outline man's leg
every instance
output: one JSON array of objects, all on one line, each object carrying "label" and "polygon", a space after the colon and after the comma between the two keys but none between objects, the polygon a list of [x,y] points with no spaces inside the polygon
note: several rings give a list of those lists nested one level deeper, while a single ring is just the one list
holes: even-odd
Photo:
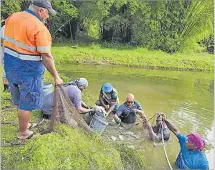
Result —
[{"label": "man's leg", "polygon": [[29,131],[28,126],[30,119],[30,111],[26,111],[24,110],[18,109],[18,113],[19,125],[19,129],[18,138],[20,139],[24,139],[30,135],[29,133],[31,133],[31,131]]},{"label": "man's leg", "polygon": [[6,77],[5,71],[3,71],[3,75],[2,79],[4,86],[4,92],[7,91],[9,91],[9,85],[8,81]]}]

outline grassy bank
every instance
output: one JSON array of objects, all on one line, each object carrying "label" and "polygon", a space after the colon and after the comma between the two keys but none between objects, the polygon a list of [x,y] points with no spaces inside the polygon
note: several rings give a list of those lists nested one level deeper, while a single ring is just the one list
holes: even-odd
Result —
[{"label": "grassy bank", "polygon": [[57,64],[71,63],[72,64],[80,64],[103,65],[114,65],[130,67],[134,67],[152,69],[156,69],[179,70],[204,71],[212,71],[214,68],[214,60],[212,54],[202,53],[181,53],[171,54],[165,53],[161,51],[149,51],[143,48],[131,48],[117,49],[103,48],[97,45],[87,46],[89,47],[83,47],[64,45],[54,45],[52,49],[52,53],[54,54],[55,58]]},{"label": "grassy bank", "polygon": [[[1,144],[1,151],[2,161],[1,168],[6,170],[9,169],[77,169],[108,169],[113,170],[120,169],[148,169],[146,161],[141,154],[133,149],[126,147],[125,145],[117,144],[105,138],[106,137],[90,136],[86,135],[81,129],[72,129],[65,125],[56,125],[54,132],[43,135],[40,132],[44,130],[48,125],[48,121],[46,121],[41,125],[31,129],[34,131],[34,137],[26,141],[20,142],[16,138],[18,127],[18,123],[17,110],[8,99],[11,98],[10,94],[2,92],[1,97]],[[31,115],[31,122],[39,122],[39,118],[41,113],[40,111],[33,111]],[[45,80],[49,79],[49,74],[45,74]]]}]

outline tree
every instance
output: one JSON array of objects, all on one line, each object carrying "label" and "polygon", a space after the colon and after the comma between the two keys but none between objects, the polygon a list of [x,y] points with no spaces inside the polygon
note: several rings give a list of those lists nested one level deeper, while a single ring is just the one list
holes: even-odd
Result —
[{"label": "tree", "polygon": [[214,1],[212,0],[206,0],[208,1],[200,0],[193,0],[191,5],[190,5],[188,13],[186,16],[185,23],[183,27],[183,30],[179,37],[181,43],[180,44],[180,48],[181,50],[188,49],[198,50],[200,47],[198,43],[206,37],[213,34],[214,28],[214,21],[213,17],[214,13]]}]

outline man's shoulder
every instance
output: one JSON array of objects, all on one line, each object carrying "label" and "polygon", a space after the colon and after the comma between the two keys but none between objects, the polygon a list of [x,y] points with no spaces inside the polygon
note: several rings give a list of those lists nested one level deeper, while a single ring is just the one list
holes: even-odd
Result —
[{"label": "man's shoulder", "polygon": [[73,85],[70,85],[66,87],[67,89],[77,92],[81,92],[81,91],[77,86]]},{"label": "man's shoulder", "polygon": [[134,101],[134,104],[138,106],[141,106],[139,102],[138,101]]},{"label": "man's shoulder", "polygon": [[185,135],[180,132],[177,134],[177,137],[180,143],[181,142],[185,142],[187,139],[186,135]]},{"label": "man's shoulder", "polygon": [[113,89],[113,93],[117,93],[118,94],[117,90],[114,88]]},{"label": "man's shoulder", "polygon": [[127,108],[127,105],[125,103],[125,102],[121,104],[118,109],[123,110]]}]

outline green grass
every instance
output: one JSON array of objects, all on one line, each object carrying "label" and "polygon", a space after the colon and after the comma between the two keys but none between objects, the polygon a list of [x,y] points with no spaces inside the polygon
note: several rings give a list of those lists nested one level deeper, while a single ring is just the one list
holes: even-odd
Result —
[{"label": "green grass", "polygon": [[158,69],[181,70],[204,71],[212,71],[214,68],[214,62],[213,55],[205,53],[182,53],[170,54],[160,51],[150,51],[144,48],[118,48],[120,49],[112,48],[104,48],[100,45],[82,46],[72,46],[67,44],[61,45],[55,44],[52,49],[52,52],[55,57],[55,61],[60,69],[63,63],[72,64],[83,64],[106,65],[117,65],[129,67],[135,67],[153,69]]},{"label": "green grass", "polygon": [[[1,150],[2,161],[1,168],[6,170],[9,169],[75,169],[79,170],[92,169],[107,169],[111,170],[124,169],[149,169],[146,161],[141,154],[133,149],[130,149],[123,145],[113,143],[109,140],[95,136],[89,136],[79,129],[72,129],[66,125],[56,125],[54,132],[43,135],[39,134],[41,130],[47,128],[48,122],[38,127],[32,129],[35,134],[33,138],[20,144],[16,138],[18,130],[18,120],[16,108],[11,103],[9,100],[2,100],[1,103],[1,145],[2,143]],[[33,111],[31,115],[31,122],[39,122],[39,118],[41,113],[40,111]],[[10,94],[2,92],[1,97],[6,98],[10,98]],[[49,81],[51,78],[50,74],[45,74],[45,81]],[[66,80],[68,78],[64,75],[62,79]],[[90,96],[85,96],[85,99],[89,99]]]}]

